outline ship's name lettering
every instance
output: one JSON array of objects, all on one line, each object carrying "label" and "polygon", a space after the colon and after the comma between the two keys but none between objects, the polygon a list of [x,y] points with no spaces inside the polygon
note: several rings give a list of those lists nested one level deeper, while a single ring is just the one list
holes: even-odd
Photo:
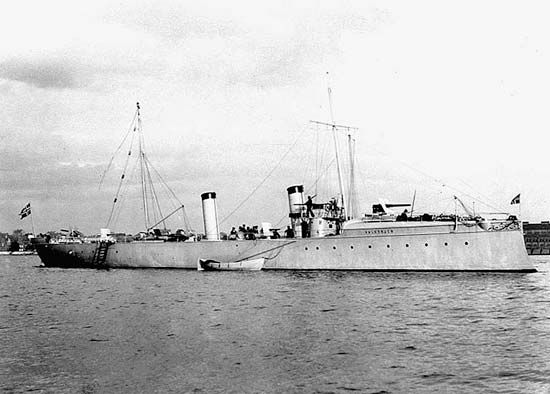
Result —
[{"label": "ship's name lettering", "polygon": [[395,232],[391,229],[378,229],[376,230],[366,230],[365,233],[368,234],[389,234]]}]

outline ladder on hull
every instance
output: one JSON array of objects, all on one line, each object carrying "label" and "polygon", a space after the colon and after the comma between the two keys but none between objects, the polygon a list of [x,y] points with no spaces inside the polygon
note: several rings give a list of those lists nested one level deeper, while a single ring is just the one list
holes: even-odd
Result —
[{"label": "ladder on hull", "polygon": [[93,267],[98,268],[108,268],[105,264],[106,259],[108,250],[110,243],[108,242],[102,241],[100,242],[99,242],[94,254],[92,261],[92,263]]}]

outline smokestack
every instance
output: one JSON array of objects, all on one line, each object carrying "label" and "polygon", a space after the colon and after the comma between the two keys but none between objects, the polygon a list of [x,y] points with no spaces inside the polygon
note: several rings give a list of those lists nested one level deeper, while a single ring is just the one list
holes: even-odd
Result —
[{"label": "smokestack", "polygon": [[220,239],[216,201],[216,192],[206,192],[201,194],[204,225],[205,236],[207,240],[215,241]]},{"label": "smokestack", "polygon": [[289,205],[289,215],[291,223],[291,227],[293,230],[296,238],[300,238],[302,233],[301,227],[303,214],[304,210],[304,196],[303,192],[304,190],[303,185],[295,185],[287,188],[288,197]]},{"label": "smokestack", "polygon": [[304,204],[303,185],[297,185],[293,186],[287,187],[289,206],[289,213],[291,218],[297,218],[301,217],[304,208]]}]

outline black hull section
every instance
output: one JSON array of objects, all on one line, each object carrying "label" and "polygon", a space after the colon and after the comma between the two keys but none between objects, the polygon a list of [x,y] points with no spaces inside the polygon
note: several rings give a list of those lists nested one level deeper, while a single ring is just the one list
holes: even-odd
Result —
[{"label": "black hull section", "polygon": [[69,253],[51,246],[50,244],[40,244],[35,247],[42,262],[46,267],[69,268],[83,268],[104,269],[108,267],[93,264],[93,249],[91,258],[84,258],[75,254]]}]

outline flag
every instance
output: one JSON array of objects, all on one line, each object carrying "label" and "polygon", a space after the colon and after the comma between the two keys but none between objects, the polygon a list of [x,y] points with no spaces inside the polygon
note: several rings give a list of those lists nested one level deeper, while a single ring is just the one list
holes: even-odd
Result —
[{"label": "flag", "polygon": [[31,207],[30,203],[27,203],[26,205],[21,211],[19,215],[21,220],[22,219],[23,219],[31,214]]},{"label": "flag", "polygon": [[510,204],[512,205],[517,204],[521,203],[520,202],[520,194],[517,195],[517,196],[512,199]]}]

